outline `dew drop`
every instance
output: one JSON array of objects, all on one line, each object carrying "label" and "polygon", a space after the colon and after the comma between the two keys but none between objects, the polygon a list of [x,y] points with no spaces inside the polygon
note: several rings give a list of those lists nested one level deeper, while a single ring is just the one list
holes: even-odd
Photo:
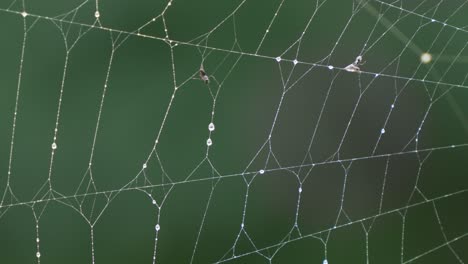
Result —
[{"label": "dew drop", "polygon": [[264,174],[265,171],[264,170],[260,170],[259,172],[260,174]]},{"label": "dew drop", "polygon": [[26,12],[22,12],[21,14],[24,18],[25,17],[28,15]]},{"label": "dew drop", "polygon": [[206,144],[208,145],[206,146],[211,146],[213,143],[211,139],[212,138],[208,138]]},{"label": "dew drop", "polygon": [[279,62],[282,60],[281,57],[276,57],[276,61]]},{"label": "dew drop", "polygon": [[381,134],[384,134],[386,132],[384,128],[381,129]]},{"label": "dew drop", "polygon": [[209,131],[214,131],[215,129],[215,125],[212,123],[210,123],[208,127]]},{"label": "dew drop", "polygon": [[294,61],[293,61],[294,66],[295,65],[299,62],[295,59]]},{"label": "dew drop", "polygon": [[96,11],[94,15],[97,19],[98,18],[100,17],[100,12],[98,11]]},{"label": "dew drop", "polygon": [[302,193],[302,187],[300,187],[298,191],[300,192],[298,193]]},{"label": "dew drop", "polygon": [[53,145],[51,146],[53,150],[57,149],[57,144],[55,142],[51,144]]},{"label": "dew drop", "polygon": [[154,204],[156,204],[156,200],[152,200],[152,204],[156,205]]},{"label": "dew drop", "polygon": [[146,169],[147,168],[147,164],[145,162],[143,165],[143,169]]},{"label": "dew drop", "polygon": [[160,229],[160,225],[158,224],[156,224],[155,229],[157,231],[161,230]]},{"label": "dew drop", "polygon": [[329,64],[328,69],[332,70],[334,68],[331,64],[330,66]]},{"label": "dew drop", "polygon": [[328,264],[328,260],[326,258],[324,261],[323,259],[323,264]]},{"label": "dew drop", "polygon": [[39,252],[37,252],[36,255],[37,258],[40,258],[41,257],[41,253]]}]

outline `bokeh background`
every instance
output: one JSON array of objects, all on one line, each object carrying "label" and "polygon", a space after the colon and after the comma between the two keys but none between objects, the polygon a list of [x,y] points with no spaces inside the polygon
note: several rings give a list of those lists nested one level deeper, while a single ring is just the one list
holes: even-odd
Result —
[{"label": "bokeh background", "polygon": [[[382,263],[401,263],[422,255],[410,263],[456,263],[468,260],[468,192],[466,160],[468,139],[466,70],[468,61],[467,40],[468,9],[462,1],[386,1],[327,0],[323,1],[254,1],[174,0],[161,18],[168,1],[99,1],[99,21],[95,19],[96,2],[79,0],[16,1],[0,0],[0,194],[0,263],[37,263],[36,222],[39,226],[41,263],[91,263],[90,221],[94,224],[94,251],[96,263],[148,263],[152,261],[158,212],[148,193],[159,203],[165,200],[160,212],[157,263],[211,263],[224,260],[228,263],[271,263],[301,263]],[[60,90],[64,87],[51,178],[53,193],[40,187],[47,182]],[[92,164],[88,167],[102,95],[111,56],[112,60]],[[18,81],[20,89],[10,178],[8,177],[11,137]],[[361,74],[341,70],[360,54],[365,59]],[[214,115],[213,145],[207,150],[213,100],[208,90],[218,94]],[[174,72],[178,88],[161,132],[156,152],[152,150],[174,90]],[[208,86],[197,78],[201,63],[211,80]],[[433,62],[421,65],[419,58],[424,51],[433,54]],[[245,228],[232,252],[241,225],[245,204]],[[27,33],[20,79],[21,52],[26,29]],[[92,174],[96,187],[85,188]],[[447,247],[442,244],[462,236]],[[303,189],[298,208],[300,181]],[[19,14],[25,10],[29,14],[25,19]],[[259,47],[267,27],[269,32]],[[278,15],[269,28],[280,4]],[[299,47],[296,42],[304,31]]]}]

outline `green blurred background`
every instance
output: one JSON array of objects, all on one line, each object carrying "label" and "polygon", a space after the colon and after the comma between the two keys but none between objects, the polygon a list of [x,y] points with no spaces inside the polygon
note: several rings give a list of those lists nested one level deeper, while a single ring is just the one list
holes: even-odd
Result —
[{"label": "green blurred background", "polygon": [[[161,204],[157,254],[157,263],[190,263],[196,245],[193,263],[213,263],[224,259],[228,263],[271,263],[309,263],[367,263],[401,263],[426,253],[410,263],[459,263],[452,249],[462,261],[468,261],[468,237],[432,251],[447,241],[468,234],[466,145],[468,141],[466,68],[468,62],[467,39],[468,7],[458,0],[397,1],[389,5],[379,1],[328,0],[324,1],[285,0],[258,51],[259,44],[282,1],[204,1],[174,0],[163,16],[173,48],[166,41],[162,16],[139,31],[135,31],[164,11],[167,1],[99,1],[100,24],[95,20],[96,2],[79,0],[16,1],[0,0],[0,197],[0,263],[36,263],[36,213],[39,225],[41,263],[91,263],[90,222],[94,224],[94,246],[96,263],[148,263],[152,261],[158,212],[148,193]],[[53,194],[40,187],[48,180],[54,130],[67,50],[76,42],[69,50],[51,179]],[[102,95],[111,56],[112,60],[91,168],[88,166]],[[21,81],[10,178],[7,174],[18,79]],[[349,73],[339,69],[353,62],[358,55],[364,55],[363,74]],[[206,156],[213,101],[209,91],[218,93],[214,115],[213,145]],[[151,152],[174,90],[173,68],[178,89],[170,107],[155,152]],[[201,63],[212,80],[208,86],[197,78]],[[435,61],[421,66],[419,56],[427,50]],[[27,32],[21,74],[18,78],[25,27]],[[92,173],[96,188],[86,188]],[[246,232],[240,232],[244,207]],[[45,196],[50,202],[33,202]],[[304,31],[299,50],[296,42]],[[303,189],[298,207],[300,181]],[[24,19],[20,14],[24,9],[29,15]],[[285,87],[290,89],[280,101]],[[240,231],[234,253],[232,248]],[[9,178],[11,193],[6,187]]]}]

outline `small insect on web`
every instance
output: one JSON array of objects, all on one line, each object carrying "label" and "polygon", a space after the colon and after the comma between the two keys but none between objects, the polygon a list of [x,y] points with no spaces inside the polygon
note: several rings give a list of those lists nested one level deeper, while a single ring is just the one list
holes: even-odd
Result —
[{"label": "small insect on web", "polygon": [[366,63],[361,60],[363,59],[362,56],[358,56],[353,63],[345,67],[344,69],[349,72],[360,72],[360,66]]},{"label": "small insect on web", "polygon": [[206,83],[204,84],[208,84],[209,82],[209,77],[206,73],[202,64],[199,71],[200,79]]}]

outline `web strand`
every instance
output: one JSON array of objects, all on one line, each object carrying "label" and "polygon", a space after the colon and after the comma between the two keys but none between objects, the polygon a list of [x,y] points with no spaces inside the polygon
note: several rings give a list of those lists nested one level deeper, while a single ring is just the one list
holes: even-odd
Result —
[{"label": "web strand", "polygon": [[[403,264],[427,259],[445,249],[451,260],[464,264],[467,260],[462,249],[468,235],[467,225],[454,223],[453,214],[461,215],[461,208],[449,203],[459,200],[466,204],[468,185],[463,179],[463,155],[468,149],[468,133],[464,105],[457,102],[466,92],[468,75],[463,67],[468,35],[462,13],[467,10],[466,1],[453,5],[448,0],[411,2],[407,1],[355,0],[337,4],[338,0],[318,0],[303,6],[293,1],[281,0],[261,6],[250,0],[222,4],[212,1],[194,4],[170,0],[139,10],[142,17],[121,21],[111,16],[122,11],[101,1],[85,0],[62,9],[57,4],[37,6],[24,0],[0,6],[0,17],[21,19],[21,41],[14,59],[18,62],[16,84],[5,93],[11,105],[8,111],[10,138],[5,153],[6,176],[1,177],[0,221],[9,217],[15,209],[28,208],[34,227],[34,258],[37,263],[54,261],[55,252],[46,250],[54,244],[50,237],[51,223],[69,211],[86,226],[87,261],[94,263],[106,262],[108,246],[103,241],[125,234],[122,229],[106,237],[105,229],[126,221],[131,233],[127,243],[145,244],[132,261],[207,263],[227,263],[232,261],[277,263],[297,258],[303,262],[338,263],[344,259],[359,263],[377,262],[382,256],[376,252],[382,232],[390,233],[386,247],[394,260]],[[57,82],[34,83],[34,71],[39,71],[33,52],[49,27],[53,27],[65,52],[43,64],[52,69],[59,63],[60,74],[47,71]],[[53,112],[43,112],[51,117],[47,139],[26,126],[36,127],[32,115],[36,101],[45,109],[42,97],[52,100]],[[48,140],[46,173],[41,170],[25,151],[26,134],[36,139],[38,149],[43,150],[43,141]],[[349,246],[355,255],[349,256],[337,249],[351,239],[356,242]],[[96,51],[83,52],[83,46],[90,43],[100,46]],[[91,59],[93,69],[80,68],[84,58]],[[427,239],[415,239],[416,232],[428,232]],[[52,16],[45,7],[63,10]],[[444,176],[438,175],[441,166],[447,166]],[[95,58],[107,53],[104,63]],[[81,97],[90,105],[78,106]],[[295,255],[303,246],[309,249]],[[141,56],[140,61],[133,61],[133,56]],[[39,119],[41,127],[49,123]],[[84,160],[81,145],[86,147]]]}]

